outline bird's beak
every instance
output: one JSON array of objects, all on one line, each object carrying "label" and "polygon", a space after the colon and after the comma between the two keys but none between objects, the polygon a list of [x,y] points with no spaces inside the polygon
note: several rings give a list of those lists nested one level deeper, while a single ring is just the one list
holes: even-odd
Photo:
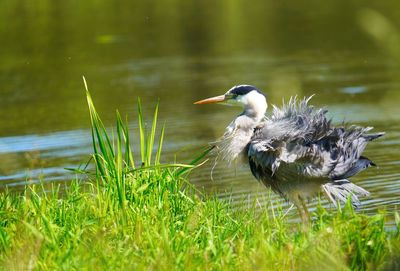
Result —
[{"label": "bird's beak", "polygon": [[221,96],[217,96],[209,98],[194,102],[194,104],[202,104],[219,103],[225,101],[226,99],[225,95],[219,95]]}]

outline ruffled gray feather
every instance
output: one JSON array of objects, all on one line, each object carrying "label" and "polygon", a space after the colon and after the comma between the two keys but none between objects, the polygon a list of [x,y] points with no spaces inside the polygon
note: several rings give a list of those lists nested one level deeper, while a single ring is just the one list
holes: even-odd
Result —
[{"label": "ruffled gray feather", "polygon": [[248,155],[252,171],[255,177],[270,185],[276,191],[284,195],[290,196],[290,185],[282,185],[282,180],[297,179],[306,182],[320,181],[323,189],[335,204],[337,200],[344,201],[350,196],[354,204],[358,205],[359,201],[356,195],[368,195],[367,191],[353,184],[346,179],[356,174],[367,167],[374,165],[369,159],[361,156],[368,142],[383,135],[385,133],[367,134],[373,128],[369,127],[365,128],[356,126],[344,127],[333,127],[326,117],[327,110],[321,109],[317,110],[307,104],[312,97],[302,99],[298,102],[295,96],[280,108],[274,106],[272,116],[268,118],[255,129],[248,146]]}]

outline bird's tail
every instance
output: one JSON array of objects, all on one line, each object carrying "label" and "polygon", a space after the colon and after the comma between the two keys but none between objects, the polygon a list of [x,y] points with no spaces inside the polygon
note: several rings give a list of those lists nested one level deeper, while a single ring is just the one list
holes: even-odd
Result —
[{"label": "bird's tail", "polygon": [[326,194],[336,207],[338,207],[338,201],[342,203],[346,203],[347,199],[350,198],[354,208],[358,208],[361,204],[357,196],[368,196],[370,193],[364,189],[352,183],[346,179],[340,180],[335,180],[329,183],[322,185],[323,188]]}]

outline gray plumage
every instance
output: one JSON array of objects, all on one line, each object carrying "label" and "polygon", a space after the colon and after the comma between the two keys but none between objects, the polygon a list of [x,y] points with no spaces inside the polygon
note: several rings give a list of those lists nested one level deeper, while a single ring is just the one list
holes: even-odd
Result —
[{"label": "gray plumage", "polygon": [[[345,127],[333,127],[326,117],[327,111],[322,109],[317,110],[307,104],[310,98],[297,102],[297,98],[291,98],[289,102],[280,109],[274,106],[273,115],[256,127],[248,146],[248,154],[250,167],[254,176],[275,191],[295,202],[294,197],[306,198],[313,196],[319,192],[318,183],[335,205],[338,201],[345,202],[350,196],[354,206],[358,207],[360,203],[357,195],[364,196],[369,194],[366,190],[352,183],[346,179],[373,165],[374,165],[368,158],[361,156],[368,142],[383,135],[383,133],[367,134],[371,127],[364,128],[355,126]],[[303,188],[296,187],[292,190],[286,182],[293,182],[293,178],[301,182],[311,182]],[[306,189],[310,191],[302,191]]]},{"label": "gray plumage", "polygon": [[[215,144],[218,157],[229,162],[239,159],[247,159],[253,175],[265,185],[294,203],[299,209],[302,219],[307,213],[307,209],[303,200],[316,196],[319,192],[325,192],[329,199],[336,205],[338,201],[345,202],[349,197],[355,207],[361,205],[358,196],[365,196],[369,194],[366,190],[352,183],[348,179],[366,168],[375,165],[362,154],[368,142],[383,135],[384,133],[368,134],[372,127],[345,126],[334,127],[326,116],[327,110],[321,109],[316,109],[308,104],[311,97],[299,100],[295,96],[280,108],[274,106],[271,117],[265,117],[267,106],[265,96],[255,87],[246,85],[233,87],[224,95],[223,103],[241,104],[244,108],[244,112],[237,117],[227,128],[225,134]],[[210,98],[196,103],[208,103],[216,98]]]}]

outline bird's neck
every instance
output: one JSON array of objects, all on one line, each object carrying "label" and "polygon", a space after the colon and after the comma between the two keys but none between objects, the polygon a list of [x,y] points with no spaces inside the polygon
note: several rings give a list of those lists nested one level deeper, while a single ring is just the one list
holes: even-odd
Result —
[{"label": "bird's neck", "polygon": [[261,117],[253,112],[246,111],[233,120],[227,128],[224,135],[221,140],[219,148],[223,153],[222,157],[230,163],[235,160],[242,161],[243,158],[247,160],[247,153],[246,149],[248,144],[251,140],[255,127],[258,126],[264,116]]},{"label": "bird's neck", "polygon": [[248,144],[251,140],[255,128],[263,121],[267,107],[266,98],[262,95],[255,92],[252,94],[242,99],[242,103],[244,106],[244,111],[236,118],[231,123],[227,128],[225,133],[221,140],[219,141],[218,148],[222,153],[222,157],[229,162],[236,160],[243,157],[247,159],[247,153],[246,149]]},{"label": "bird's neck", "polygon": [[244,110],[242,114],[248,117],[253,120],[256,125],[262,121],[265,115],[267,108],[267,104],[265,100],[266,99],[262,99],[258,101],[254,101],[250,104],[245,105]]}]

